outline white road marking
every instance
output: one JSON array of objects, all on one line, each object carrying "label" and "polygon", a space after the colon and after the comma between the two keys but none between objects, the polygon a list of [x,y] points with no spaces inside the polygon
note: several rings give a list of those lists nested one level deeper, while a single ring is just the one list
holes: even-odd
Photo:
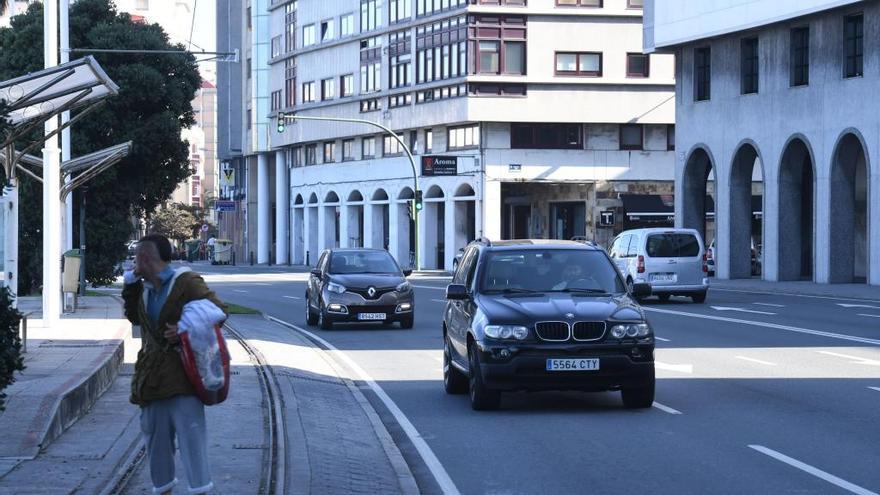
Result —
[{"label": "white road marking", "polygon": [[863,358],[856,356],[849,355],[828,351],[816,351],[817,353],[854,360],[853,361],[854,364],[863,364],[873,366],[880,366],[880,361],[871,359]]},{"label": "white road marking", "polygon": [[764,303],[756,302],[752,304],[763,306],[774,307],[782,308],[786,305],[769,303]]},{"label": "white road marking", "polygon": [[282,297],[290,299],[299,300],[302,298],[294,296],[290,296],[284,295],[286,296],[282,296]]},{"label": "white road marking", "polygon": [[829,296],[824,296],[778,292],[757,291],[751,290],[733,289],[721,288],[712,286],[711,290],[713,291],[734,292],[739,293],[769,295],[776,296],[795,297],[819,299],[845,301],[863,301],[876,303],[880,303],[880,301],[874,300],[865,300],[858,298],[839,297]]},{"label": "white road marking", "polygon": [[860,495],[878,495],[878,494],[842,479],[824,471],[792,458],[776,451],[760,445],[748,445],[748,447],[759,452],[789,465],[837,486],[852,493]]},{"label": "white road marking", "polygon": [[265,283],[253,283],[253,285],[262,286],[270,286],[273,284]]},{"label": "white road marking", "polygon": [[756,363],[771,366],[777,366],[777,363],[774,363],[757,359],[744,356],[740,356],[738,355],[734,357],[741,360],[742,360]]},{"label": "white road marking", "polygon": [[867,387],[872,390],[880,392],[880,387],[869,387],[871,386]]},{"label": "white road marking", "polygon": [[661,370],[692,374],[693,372],[693,365],[689,364],[682,364],[676,365],[660,362],[655,360],[655,368]]},{"label": "white road marking", "polygon": [[675,415],[679,415],[683,414],[682,412],[675,409],[662,404],[655,401],[652,405],[653,407],[658,409],[664,412]]},{"label": "white road marking", "polygon": [[859,304],[855,304],[837,303],[837,305],[842,307],[845,308],[863,308],[876,309],[880,309],[880,306],[873,305]]},{"label": "white road marking", "polygon": [[664,342],[671,342],[671,340],[669,339],[664,338],[655,336],[655,340],[658,340]]},{"label": "white road marking", "polygon": [[431,299],[431,301],[436,302],[445,303],[448,301],[444,299]]},{"label": "white road marking", "polygon": [[713,310],[720,311],[733,311],[749,313],[755,314],[772,315],[776,315],[776,313],[762,311],[752,310],[742,308],[721,306],[710,306]]},{"label": "white road marking", "polygon": [[446,290],[446,287],[437,287],[431,286],[417,285],[413,285],[413,287],[418,288],[428,289],[439,290]]},{"label": "white road marking", "polygon": [[643,307],[644,311],[659,313],[703,319],[727,322],[788,331],[843,340],[856,342],[878,346],[880,346],[880,340],[808,329],[797,327],[778,324],[727,317],[686,312],[662,309],[651,307]]},{"label": "white road marking", "polygon": [[234,292],[241,293],[246,293],[249,292],[245,290],[233,289]]},{"label": "white road marking", "polygon": [[869,317],[876,318],[880,318],[880,315],[870,314],[858,314],[858,316]]},{"label": "white road marking", "polygon": [[368,373],[346,354],[341,351],[324,339],[300,327],[266,314],[267,319],[293,329],[320,343],[343,361],[362,379],[379,398],[392,414],[417,450],[444,494],[451,495],[459,495],[459,492],[453,481],[430,447],[415,427],[379,384],[372,379]]}]

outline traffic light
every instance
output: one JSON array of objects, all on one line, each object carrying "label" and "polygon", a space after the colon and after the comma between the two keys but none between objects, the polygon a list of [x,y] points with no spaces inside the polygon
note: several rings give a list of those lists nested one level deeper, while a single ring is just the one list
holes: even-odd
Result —
[{"label": "traffic light", "polygon": [[286,119],[286,115],[283,111],[278,113],[277,122],[277,132],[282,134],[285,130]]},{"label": "traffic light", "polygon": [[423,208],[423,202],[422,191],[418,189],[415,193],[415,209],[417,212],[422,210]]}]

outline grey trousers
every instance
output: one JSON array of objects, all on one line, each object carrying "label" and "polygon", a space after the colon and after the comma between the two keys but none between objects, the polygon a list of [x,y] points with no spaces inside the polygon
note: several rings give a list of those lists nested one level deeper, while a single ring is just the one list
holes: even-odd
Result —
[{"label": "grey trousers", "polygon": [[208,493],[213,488],[208,465],[206,427],[203,403],[195,396],[184,395],[162,400],[152,401],[141,409],[141,428],[148,458],[151,478],[153,486],[153,493],[163,493],[172,489],[178,483],[175,474],[175,436],[180,450],[181,460],[189,486],[189,493],[194,494]]}]

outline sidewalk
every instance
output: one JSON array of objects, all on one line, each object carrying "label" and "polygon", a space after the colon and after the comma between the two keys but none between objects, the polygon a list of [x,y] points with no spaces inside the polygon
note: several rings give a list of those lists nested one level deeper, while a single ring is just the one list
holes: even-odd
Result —
[{"label": "sidewalk", "polygon": [[121,307],[115,299],[106,297],[87,297],[80,299],[81,307],[75,314],[63,316],[60,325],[55,328],[44,328],[39,310],[40,302],[39,298],[20,298],[19,309],[24,313],[32,313],[28,319],[27,352],[24,356],[26,369],[17,375],[17,381],[6,390],[8,397],[5,411],[0,414],[0,485],[4,484],[4,477],[24,461],[33,459],[89,411],[101,395],[109,388],[116,378],[124,357],[124,340],[130,333],[130,325],[122,317]]},{"label": "sidewalk", "polygon": [[724,280],[714,278],[710,279],[710,289],[734,290],[759,293],[764,292],[778,294],[785,294],[820,297],[829,297],[875,301],[880,301],[880,286],[873,286],[865,284],[819,284],[807,281],[774,282],[755,279],[746,279]]}]

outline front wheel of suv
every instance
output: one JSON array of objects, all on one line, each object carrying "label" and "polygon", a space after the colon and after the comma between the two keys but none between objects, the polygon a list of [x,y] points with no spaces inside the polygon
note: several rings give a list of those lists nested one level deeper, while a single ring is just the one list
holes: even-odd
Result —
[{"label": "front wheel of suv", "polygon": [[309,293],[307,292],[305,296],[306,312],[306,322],[308,326],[315,326],[318,322],[318,317],[312,309],[311,306]]},{"label": "front wheel of suv", "polygon": [[621,391],[623,403],[626,408],[634,409],[651,407],[654,401],[655,393],[655,380],[653,377],[647,386],[636,388],[625,388]]},{"label": "front wheel of suv", "polygon": [[411,314],[408,316],[406,316],[401,319],[399,323],[400,323],[400,328],[403,329],[412,329],[414,325],[414,316],[415,315]]},{"label": "front wheel of suv", "polygon": [[462,373],[452,364],[451,347],[448,336],[444,336],[443,369],[444,388],[447,394],[451,394],[455,395],[462,394],[468,391],[468,378]]},{"label": "front wheel of suv", "polygon": [[500,404],[500,392],[488,389],[483,381],[482,375],[480,371],[480,363],[476,344],[468,348],[469,362],[469,392],[471,405],[473,410],[494,410],[498,408]]},{"label": "front wheel of suv", "polygon": [[327,315],[327,311],[322,303],[319,312],[318,319],[318,323],[319,327],[323,330],[331,330],[333,327],[333,323]]}]

